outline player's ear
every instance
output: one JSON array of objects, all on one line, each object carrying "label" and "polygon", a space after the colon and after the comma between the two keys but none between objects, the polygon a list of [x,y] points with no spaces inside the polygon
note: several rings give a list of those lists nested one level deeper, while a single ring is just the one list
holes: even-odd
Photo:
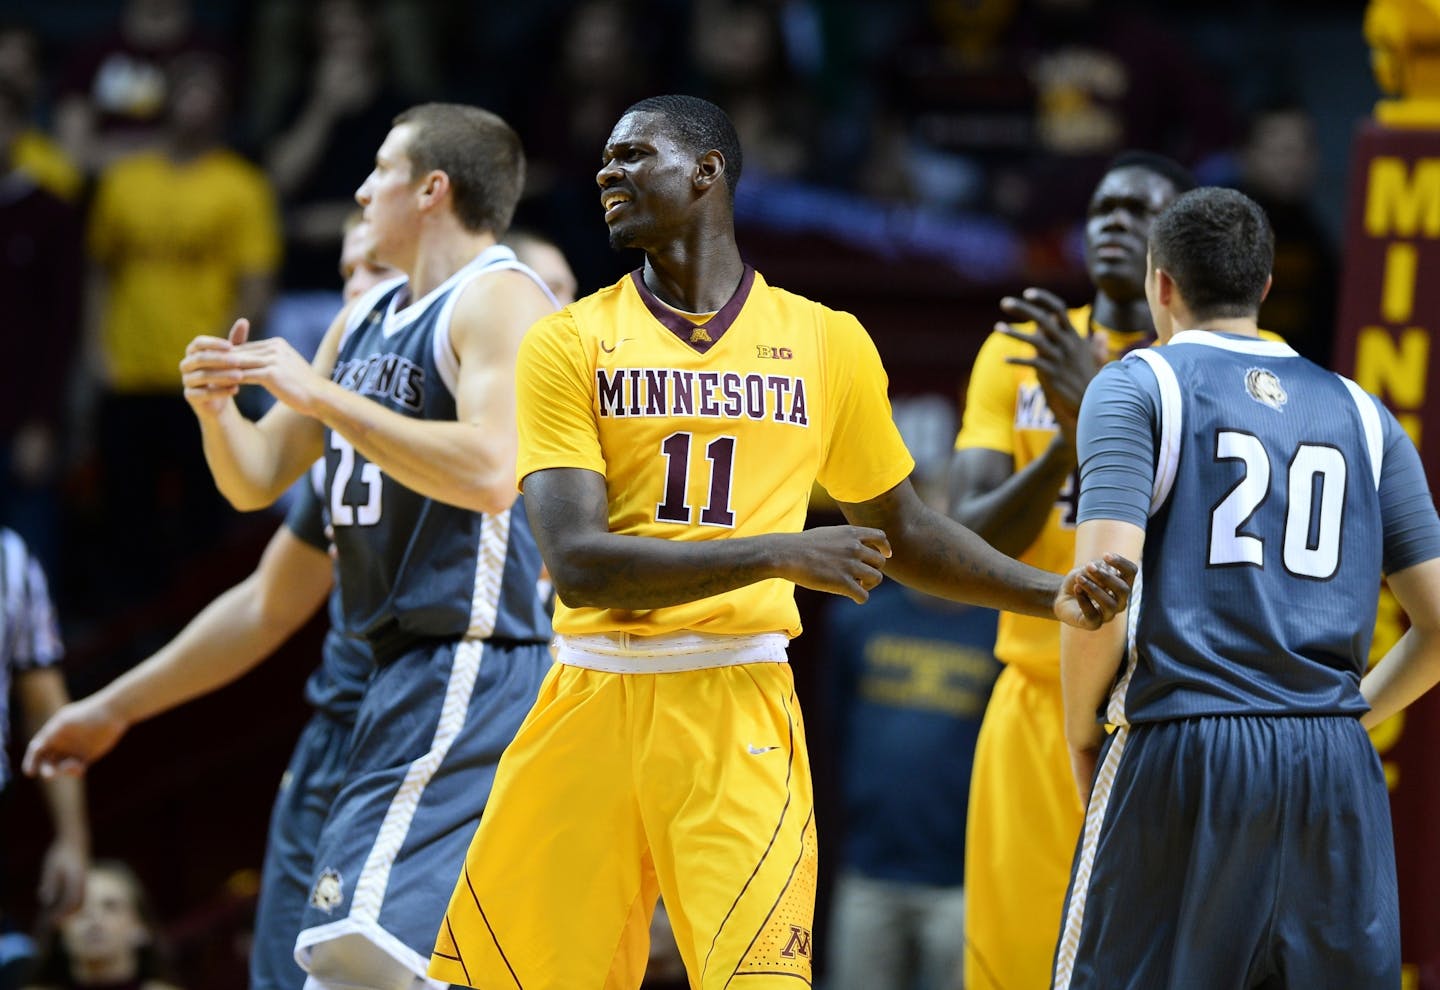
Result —
[{"label": "player's ear", "polygon": [[1171,307],[1178,290],[1174,281],[1168,273],[1162,268],[1155,268],[1156,299],[1162,307],[1167,309]]},{"label": "player's ear", "polygon": [[697,189],[704,191],[718,183],[723,181],[725,162],[723,155],[717,150],[712,149],[706,152],[697,159],[694,179],[694,183]]},{"label": "player's ear", "polygon": [[450,180],[448,174],[441,170],[435,169],[425,174],[416,185],[422,207],[429,207],[440,201],[450,189]]},{"label": "player's ear", "polygon": [[1261,295],[1261,302],[1263,302],[1267,297],[1273,285],[1273,274],[1268,276]]}]

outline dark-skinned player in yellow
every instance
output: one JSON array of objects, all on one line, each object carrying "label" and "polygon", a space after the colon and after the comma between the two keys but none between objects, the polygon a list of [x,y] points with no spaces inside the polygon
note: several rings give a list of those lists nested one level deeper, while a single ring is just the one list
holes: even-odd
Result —
[{"label": "dark-skinned player in yellow", "polygon": [[[1122,557],[1092,561],[1063,577],[1016,563],[922,502],[908,481],[913,463],[891,420],[886,375],[871,341],[855,318],[770,286],[742,258],[734,237],[733,193],[742,165],[738,139],[724,111],[703,100],[673,95],[641,101],[621,116],[604,148],[597,180],[612,245],[645,252],[640,270],[531,327],[518,362],[519,482],[557,592],[557,663],[506,756],[431,958],[430,976],[457,985],[496,988],[636,988],[643,974],[649,914],[662,893],[692,987],[789,988],[809,983],[816,852],[811,778],[785,645],[800,631],[794,584],[863,601],[885,573],[932,594],[1095,627],[1124,607],[1135,570]],[[803,530],[811,486],[817,479],[837,500],[851,525]]]}]

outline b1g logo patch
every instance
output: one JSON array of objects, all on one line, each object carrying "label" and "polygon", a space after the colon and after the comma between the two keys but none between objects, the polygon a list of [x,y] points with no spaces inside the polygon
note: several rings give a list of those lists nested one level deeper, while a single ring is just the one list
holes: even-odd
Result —
[{"label": "b1g logo patch", "polygon": [[310,898],[310,904],[329,915],[344,902],[343,879],[337,870],[326,867],[321,873],[313,888]]},{"label": "b1g logo patch", "polygon": [[1245,388],[1250,397],[1257,402],[1279,410],[1288,402],[1288,396],[1276,375],[1267,368],[1249,368],[1245,374]]},{"label": "b1g logo patch", "polygon": [[757,344],[757,357],[762,359],[791,360],[793,357],[793,352],[791,348],[774,346],[761,344]]}]

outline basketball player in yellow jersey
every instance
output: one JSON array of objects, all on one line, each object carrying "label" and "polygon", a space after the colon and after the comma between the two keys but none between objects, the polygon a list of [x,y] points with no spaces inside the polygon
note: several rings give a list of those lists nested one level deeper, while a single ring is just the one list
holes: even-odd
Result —
[{"label": "basketball player in yellow jersey", "polygon": [[[1132,152],[1115,159],[1093,194],[1085,232],[1086,266],[1097,291],[1092,305],[1068,311],[1055,295],[1035,288],[1001,302],[1006,316],[1029,325],[1001,323],[982,346],[974,364],[952,470],[951,515],[1004,552],[1049,571],[1073,561],[1076,496],[1075,427],[1082,393],[1103,362],[1154,339],[1144,292],[1146,246],[1150,223],[1167,204],[1195,182],[1181,166],[1160,156]],[[1083,815],[1070,770],[1060,689],[1058,625],[1006,610],[1000,618],[995,655],[1006,664],[987,707],[976,750],[967,822],[965,987],[969,990],[1039,990],[1048,986],[1065,891]]]},{"label": "basketball player in yellow jersey", "polygon": [[[758,990],[809,985],[816,856],[812,790],[801,719],[786,658],[786,641],[800,632],[793,584],[864,600],[885,571],[933,594],[1096,627],[1125,605],[1134,566],[1121,558],[1092,562],[1062,578],[1009,560],[919,500],[907,479],[913,463],[891,421],[884,368],[857,320],[771,286],[742,260],[734,238],[732,197],[742,157],[733,127],[719,107],[693,97],[647,99],[629,109],[611,133],[597,178],[612,245],[645,251],[642,269],[531,327],[517,365],[520,488],[557,591],[557,663],[502,764],[430,961],[432,978],[487,990],[633,990],[643,977],[648,919],[662,892],[692,988]],[[818,478],[854,524],[802,531],[810,488]]]}]

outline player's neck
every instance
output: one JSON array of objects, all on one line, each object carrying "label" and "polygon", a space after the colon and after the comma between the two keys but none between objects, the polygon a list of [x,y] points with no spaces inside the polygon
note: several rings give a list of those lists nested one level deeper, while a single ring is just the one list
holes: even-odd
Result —
[{"label": "player's neck", "polygon": [[443,283],[487,248],[496,244],[496,239],[488,232],[474,233],[458,228],[431,231],[418,242],[412,263],[403,269],[409,278],[409,294],[412,300],[421,299]]},{"label": "player's neck", "polygon": [[1192,329],[1250,337],[1259,337],[1258,324],[1254,318],[1219,318],[1217,319],[1196,320],[1190,323],[1177,325]]},{"label": "player's neck", "polygon": [[675,308],[692,313],[714,312],[722,308],[734,294],[744,274],[744,264],[732,237],[710,240],[698,248],[683,243],[673,245],[661,252],[647,252],[643,275],[647,287],[663,302]]},{"label": "player's neck", "polygon": [[1097,291],[1093,305],[1092,318],[1095,323],[1109,330],[1122,333],[1153,332],[1154,327],[1146,300],[1142,297],[1128,302],[1118,302],[1101,291]]}]

